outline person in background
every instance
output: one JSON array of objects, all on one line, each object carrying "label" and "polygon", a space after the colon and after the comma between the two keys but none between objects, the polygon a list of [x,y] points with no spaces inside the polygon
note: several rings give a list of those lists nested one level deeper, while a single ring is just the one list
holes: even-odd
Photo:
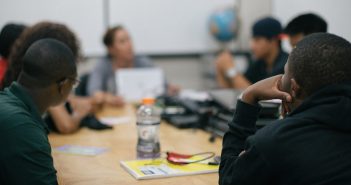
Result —
[{"label": "person in background", "polygon": [[[325,33],[314,33],[301,40],[292,51],[286,64],[284,75],[278,75],[258,82],[247,88],[238,102],[233,120],[229,124],[229,131],[224,135],[219,174],[219,185],[245,184],[276,185],[320,185],[351,184],[351,174],[350,165],[351,149],[350,145],[351,141],[351,113],[351,43],[336,35]],[[283,113],[286,117],[257,131],[255,124],[261,108],[257,101],[270,99],[281,99],[283,103]]]},{"label": "person in background", "polygon": [[216,76],[217,82],[220,88],[227,88],[244,89],[253,83],[268,77],[284,73],[284,66],[288,58],[288,54],[281,49],[281,41],[282,27],[279,21],[271,17],[267,17],[259,20],[253,25],[252,29],[252,33],[251,48],[255,61],[250,65],[245,73],[241,74],[236,67],[231,54],[229,51],[225,51],[220,54],[216,60]]},{"label": "person in background", "polygon": [[23,185],[21,184],[34,185],[53,185],[58,184],[57,180],[56,171],[53,164],[53,159],[51,155],[51,147],[47,137],[48,131],[47,125],[42,121],[41,116],[49,107],[58,105],[65,101],[76,81],[77,73],[74,54],[65,44],[54,39],[41,39],[31,45],[26,51],[22,59],[23,63],[18,79],[2,92],[0,92],[0,162],[0,184]]},{"label": "person in background", "polygon": [[[115,79],[115,71],[122,68],[150,68],[154,66],[150,60],[146,57],[140,56],[136,56],[134,53],[132,41],[130,36],[127,30],[123,26],[119,25],[107,30],[103,38],[103,43],[107,50],[108,55],[101,62],[100,60],[92,71],[89,77],[87,87],[87,92],[90,96],[94,96],[98,97],[106,103],[117,106],[123,106],[124,102],[123,97],[117,96],[116,97],[117,91]],[[168,94],[175,94],[179,89],[177,86],[168,85]]]},{"label": "person in background", "polygon": [[306,36],[313,33],[323,32],[327,32],[328,27],[327,23],[323,18],[318,15],[311,13],[306,13],[308,14],[303,14],[298,16],[294,18],[289,22],[284,30],[284,31],[288,36],[291,47],[295,47],[297,43],[301,40]]},{"label": "person in background", "polygon": [[[9,58],[9,68],[6,74],[4,85],[8,85],[17,80],[22,69],[23,63],[22,58],[31,44],[41,39],[50,38],[58,40],[66,44],[72,50],[76,62],[79,60],[80,56],[79,42],[74,33],[64,25],[50,22],[40,22],[26,29],[13,46],[13,51]],[[44,118],[49,127],[50,130],[65,134],[72,133],[78,130],[81,124],[83,119],[93,113],[96,102],[94,98],[90,97],[80,97],[70,94],[67,102],[57,106],[48,108],[48,114]]]},{"label": "person in background", "polygon": [[2,29],[0,33],[0,56],[1,54],[0,63],[0,88],[2,85],[2,81],[4,77],[6,71],[8,67],[8,57],[9,57],[12,46],[18,37],[19,37],[26,27],[25,25],[19,24],[15,24],[9,23],[11,24],[6,24]]}]

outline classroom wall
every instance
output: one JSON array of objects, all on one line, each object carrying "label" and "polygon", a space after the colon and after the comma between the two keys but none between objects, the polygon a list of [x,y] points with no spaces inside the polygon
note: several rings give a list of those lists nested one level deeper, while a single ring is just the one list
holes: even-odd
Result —
[{"label": "classroom wall", "polygon": [[[184,54],[203,53],[216,50],[219,46],[209,33],[208,26],[208,20],[210,15],[217,9],[232,8],[237,4],[236,0],[161,0],[149,0],[145,1],[135,0],[123,0],[113,1],[109,1],[109,9],[110,13],[109,20],[109,25],[121,24],[126,26],[132,36],[135,45],[135,49],[138,53],[145,54],[155,54],[159,55],[178,54]],[[235,48],[237,44],[232,43],[231,46]]]},{"label": "classroom wall", "polygon": [[249,50],[250,48],[249,44],[250,42],[252,25],[259,19],[263,17],[270,16],[271,16],[272,12],[272,0],[242,0],[240,6],[241,8],[240,12],[242,24],[241,23],[240,37],[241,37],[240,41],[240,45],[242,50]]},{"label": "classroom wall", "polygon": [[285,25],[291,18],[301,13],[313,11],[320,14],[329,22],[329,31],[340,35],[351,40],[351,26],[346,22],[348,17],[351,17],[351,11],[348,10],[351,5],[351,0],[235,0],[150,0],[146,1],[134,0],[34,0],[27,1],[19,0],[1,0],[0,13],[0,27],[11,21],[22,23],[31,24],[44,20],[57,21],[66,24],[75,31],[81,40],[83,53],[89,57],[95,57],[105,55],[105,50],[101,42],[101,38],[107,25],[124,24],[129,29],[134,39],[135,46],[137,53],[152,54],[162,54],[166,55],[173,54],[197,54],[217,50],[219,45],[208,32],[208,17],[217,9],[234,6],[238,7],[241,25],[239,40],[231,43],[230,48],[238,50],[248,50],[252,24],[259,18],[268,15],[274,15]]},{"label": "classroom wall", "polygon": [[104,32],[103,13],[103,7],[102,0],[0,0],[0,27],[2,28],[6,23],[11,22],[23,23],[29,25],[35,24],[40,21],[53,21],[63,23],[73,30],[81,40],[82,50],[85,55],[94,56],[100,55],[104,53],[104,49],[101,43],[101,36]]},{"label": "classroom wall", "polygon": [[[101,43],[101,37],[107,24],[118,24],[118,20],[115,18],[106,23],[103,18],[110,15],[117,17],[118,14],[104,11],[104,5],[116,7],[122,2],[127,3],[127,0],[51,0],[32,0],[28,1],[18,0],[1,0],[0,13],[0,28],[8,21],[25,22],[23,23],[32,24],[40,20],[50,20],[62,22],[66,24],[75,31],[82,41],[82,49],[88,58],[88,62],[80,64],[80,74],[90,71],[95,64],[105,53],[104,49]],[[351,40],[351,26],[346,22],[351,15],[347,8],[351,7],[351,0],[246,0],[231,1],[239,7],[241,20],[240,40],[235,43],[239,49],[248,50],[251,33],[251,26],[257,19],[263,16],[273,15],[279,19],[285,25],[293,17],[303,12],[312,11],[319,13],[329,22],[329,31],[341,35],[350,40]],[[213,67],[213,60],[193,57],[172,57],[168,58],[155,59],[155,64],[165,70],[166,74],[168,80],[185,88],[204,89],[215,86],[213,82],[209,85],[204,73]],[[133,34],[135,45],[138,49],[141,43],[135,34],[137,30],[133,28]],[[223,1],[211,0],[213,5],[220,7]],[[153,7],[153,11],[162,11],[161,7]],[[206,42],[214,44],[208,37]],[[136,3],[136,0],[131,0],[132,5]],[[144,16],[150,11],[145,9]],[[152,41],[156,38],[144,38]],[[134,10],[143,9],[140,6]],[[114,3],[103,4],[110,1]],[[143,31],[144,24],[140,27]],[[154,3],[158,0],[150,0]],[[194,0],[195,3],[200,1]],[[179,2],[185,3],[184,0]]]},{"label": "classroom wall", "polygon": [[229,44],[230,48],[238,50],[248,48],[247,44],[249,39],[250,33],[249,29],[254,19],[262,15],[270,13],[270,0],[172,0],[148,0],[146,1],[134,0],[37,0],[23,1],[25,0],[1,0],[0,13],[0,27],[9,22],[16,22],[31,25],[39,21],[47,20],[63,23],[70,27],[79,37],[81,41],[83,54],[89,57],[98,57],[105,54],[105,50],[102,44],[101,39],[106,27],[118,24],[123,24],[128,28],[133,38],[135,47],[137,53],[157,55],[173,55],[196,54],[216,51],[220,48],[220,44],[215,41],[209,33],[208,26],[208,17],[216,10],[236,6],[239,10],[241,21],[241,31],[238,41]]}]

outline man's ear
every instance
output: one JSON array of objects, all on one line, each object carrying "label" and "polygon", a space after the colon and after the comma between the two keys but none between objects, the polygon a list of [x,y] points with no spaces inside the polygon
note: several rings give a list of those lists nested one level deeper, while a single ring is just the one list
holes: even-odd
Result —
[{"label": "man's ear", "polygon": [[51,85],[47,88],[46,89],[46,93],[48,97],[45,98],[50,99],[50,107],[53,106],[57,105],[58,99],[61,97],[60,86],[56,83]]},{"label": "man's ear", "polygon": [[293,77],[290,81],[291,85],[290,93],[294,100],[295,99],[301,99],[303,94],[301,87],[296,81]]},{"label": "man's ear", "polygon": [[64,91],[65,81],[60,83],[57,85],[57,91],[59,95],[64,95]]},{"label": "man's ear", "polygon": [[47,97],[43,97],[49,99],[53,99],[53,98],[58,96],[59,92],[59,90],[57,84],[52,84],[49,86],[44,88],[46,89],[44,90]]}]

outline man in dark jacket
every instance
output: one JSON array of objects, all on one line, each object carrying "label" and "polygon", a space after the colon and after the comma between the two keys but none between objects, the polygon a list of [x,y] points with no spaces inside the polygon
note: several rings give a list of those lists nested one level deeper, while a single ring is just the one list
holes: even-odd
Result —
[{"label": "man in dark jacket", "polygon": [[[298,43],[292,52],[285,67],[285,74],[272,77],[259,82],[247,88],[237,106],[233,121],[229,123],[230,129],[226,134],[223,141],[222,158],[219,173],[219,184],[223,185],[232,184],[257,184],[312,185],[316,184],[320,185],[351,184],[351,45],[348,41],[335,35],[324,33],[317,33],[306,37]],[[274,123],[256,132],[255,125],[260,108],[257,103],[260,100],[273,99],[275,98],[282,99],[285,118]]]}]

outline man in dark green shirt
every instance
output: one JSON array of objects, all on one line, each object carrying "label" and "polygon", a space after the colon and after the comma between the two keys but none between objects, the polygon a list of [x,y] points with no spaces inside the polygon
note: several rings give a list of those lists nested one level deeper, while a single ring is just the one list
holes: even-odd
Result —
[{"label": "man in dark green shirt", "polygon": [[56,171],[53,165],[53,160],[51,154],[51,148],[47,137],[48,131],[46,124],[42,121],[41,116],[48,107],[56,105],[64,101],[67,97],[76,81],[76,69],[75,60],[71,50],[65,44],[53,39],[43,39],[36,42],[29,47],[23,58],[23,68],[17,82],[13,82],[11,86],[0,93],[0,178],[0,184],[9,185],[16,185],[31,184],[36,185],[57,184]]}]

